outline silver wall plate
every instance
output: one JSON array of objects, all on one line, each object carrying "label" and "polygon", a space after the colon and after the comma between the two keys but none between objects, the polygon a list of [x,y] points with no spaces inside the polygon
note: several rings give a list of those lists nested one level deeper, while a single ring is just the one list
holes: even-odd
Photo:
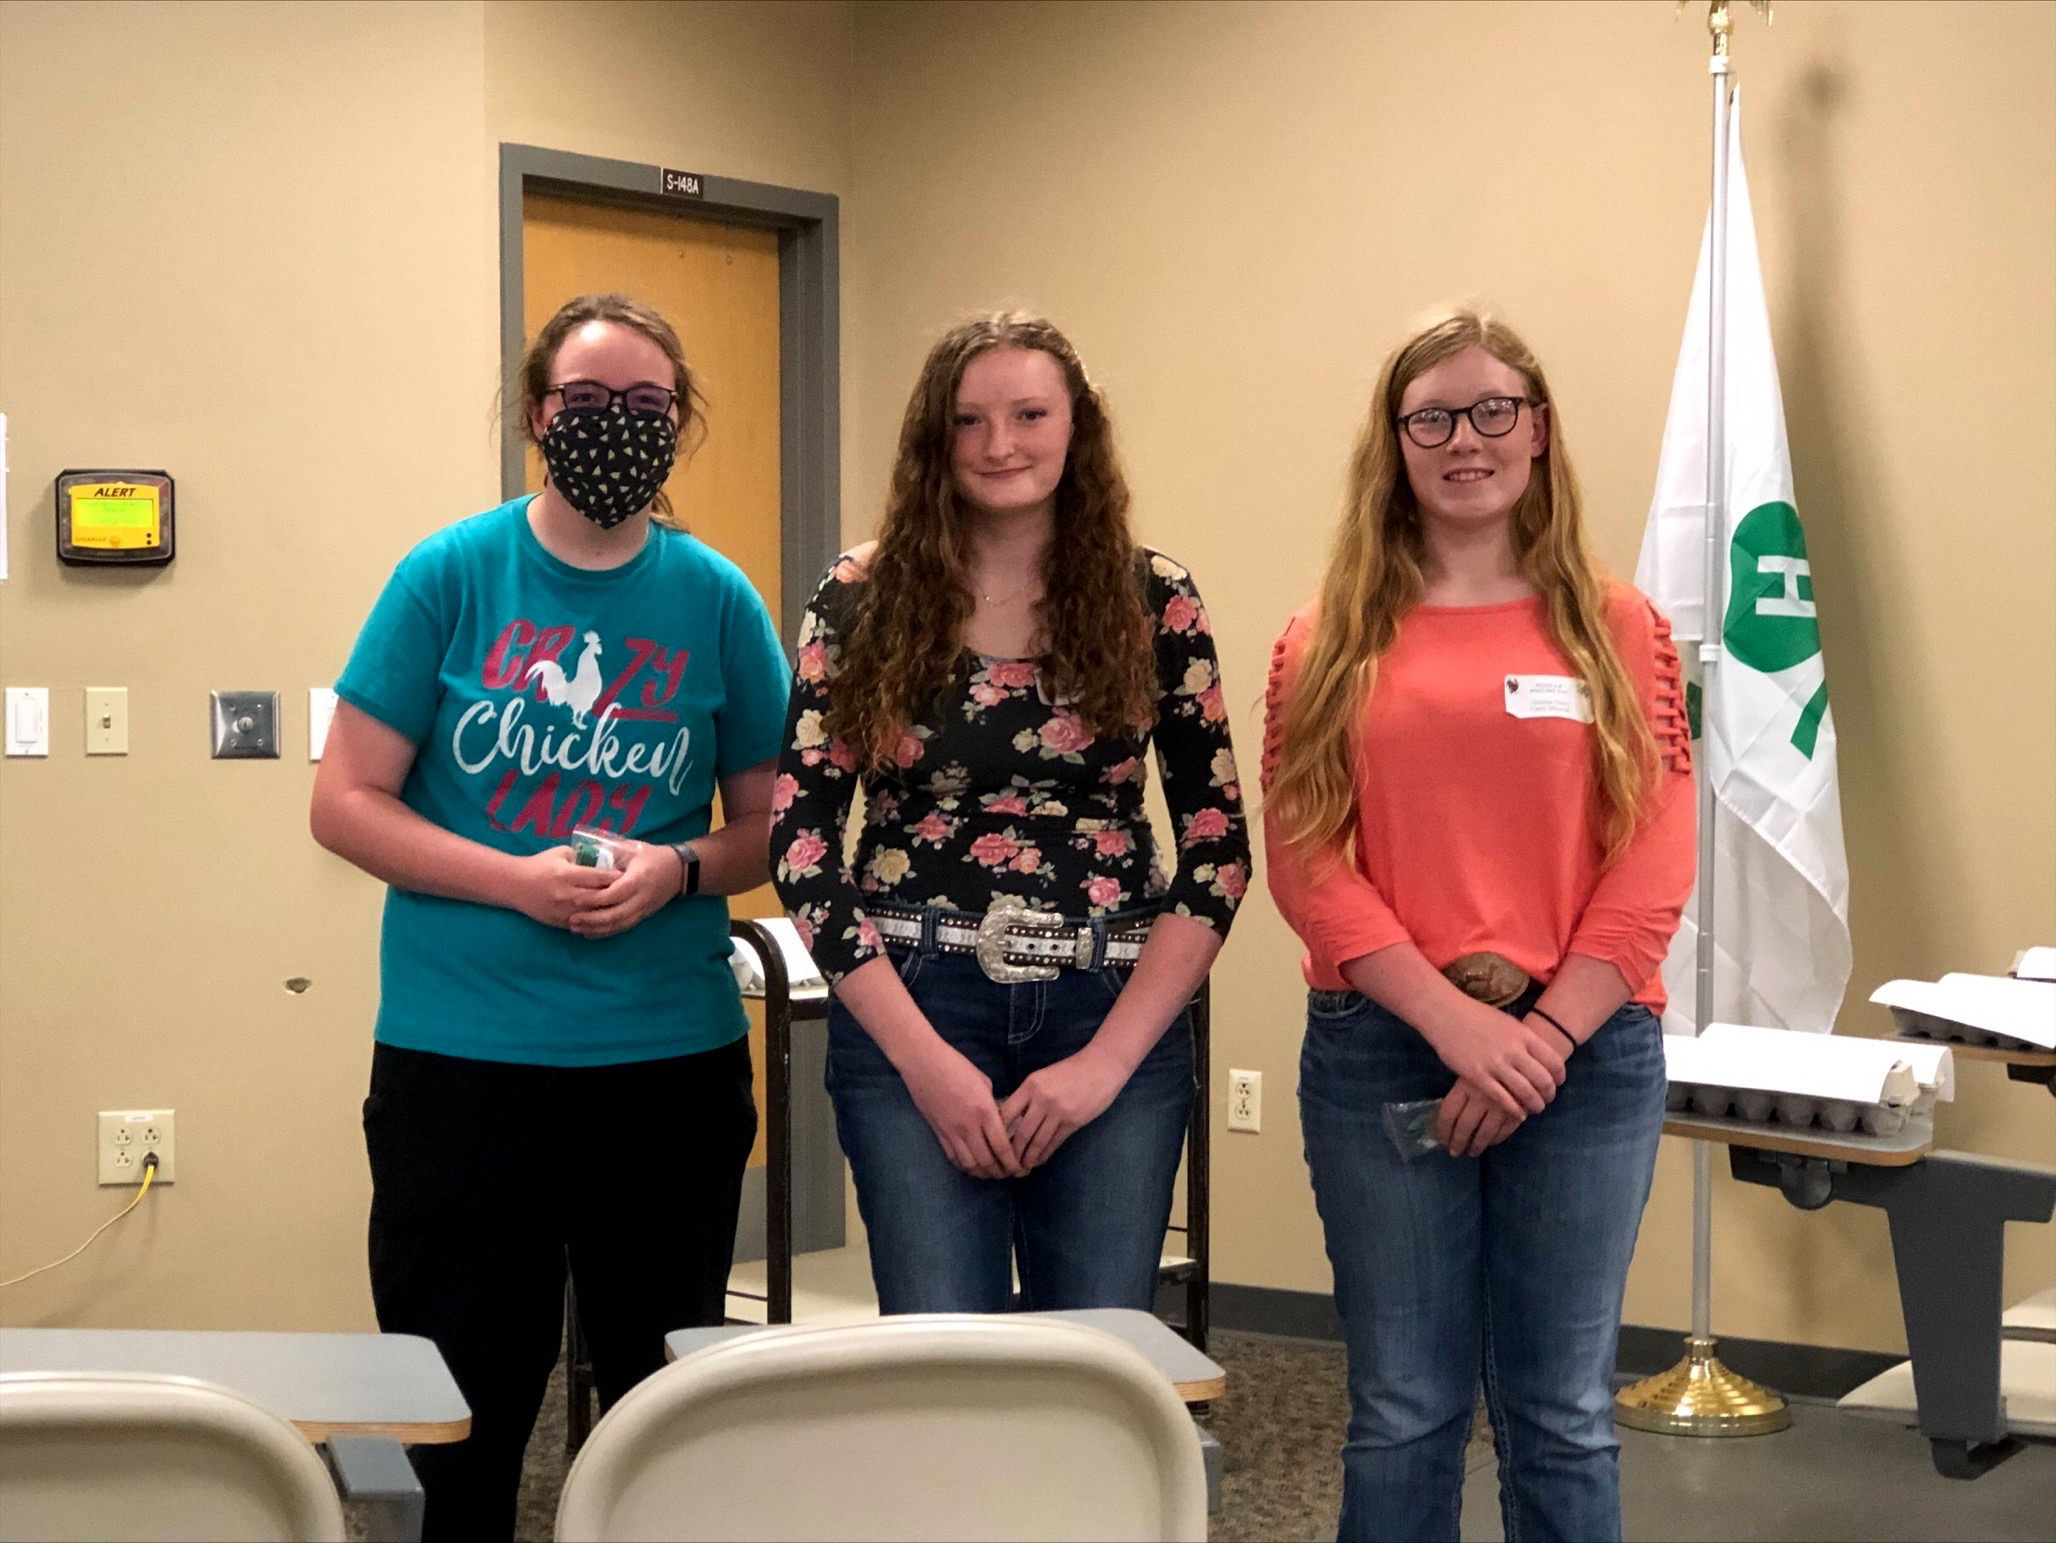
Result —
[{"label": "silver wall plate", "polygon": [[275,691],[216,691],[211,694],[212,757],[217,758],[279,758],[279,694]]}]

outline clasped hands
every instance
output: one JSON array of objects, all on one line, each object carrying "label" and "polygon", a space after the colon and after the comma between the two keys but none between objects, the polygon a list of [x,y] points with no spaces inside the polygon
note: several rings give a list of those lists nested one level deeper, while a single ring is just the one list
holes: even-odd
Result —
[{"label": "clasped hands", "polygon": [[1507,1137],[1528,1115],[1542,1112],[1562,1085],[1572,1044],[1544,1021],[1519,1019],[1501,1010],[1465,999],[1464,1009],[1426,1036],[1440,1059],[1459,1078],[1437,1112],[1437,1141],[1454,1156],[1475,1156]]},{"label": "clasped hands", "polygon": [[568,930],[578,936],[599,939],[623,933],[676,897],[682,885],[681,859],[672,847],[637,842],[626,864],[612,871],[577,864],[570,846],[558,846],[517,861],[513,908],[542,924]]},{"label": "clasped hands", "polygon": [[958,1051],[939,1040],[918,1064],[903,1073],[911,1095],[952,1163],[965,1173],[989,1179],[1021,1177],[1048,1159],[1068,1137],[1106,1111],[1129,1075],[1111,1056],[1091,1045],[1028,1076],[1003,1103],[995,1098],[990,1079]]}]

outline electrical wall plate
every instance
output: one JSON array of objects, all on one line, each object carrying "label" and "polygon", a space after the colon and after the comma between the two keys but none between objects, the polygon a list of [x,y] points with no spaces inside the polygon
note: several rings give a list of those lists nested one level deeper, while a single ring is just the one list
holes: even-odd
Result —
[{"label": "electrical wall plate", "polygon": [[278,758],[280,754],[279,718],[279,694],[275,691],[215,691],[211,695],[212,754],[214,758]]}]

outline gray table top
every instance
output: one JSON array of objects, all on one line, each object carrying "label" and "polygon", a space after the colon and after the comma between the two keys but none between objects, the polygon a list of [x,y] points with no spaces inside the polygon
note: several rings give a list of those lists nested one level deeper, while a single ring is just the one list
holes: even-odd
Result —
[{"label": "gray table top", "polygon": [[[1016,1314],[1023,1319],[1047,1318],[1074,1322],[1112,1334],[1138,1351],[1175,1386],[1186,1403],[1206,1402],[1224,1395],[1227,1372],[1154,1315],[1139,1310],[1102,1308]],[[722,1342],[750,1334],[805,1328],[806,1324],[766,1326],[743,1324],[674,1330],[666,1336],[667,1353],[675,1360]]]},{"label": "gray table top", "polygon": [[220,1384],[287,1418],[314,1442],[336,1435],[389,1435],[411,1444],[461,1441],[470,1433],[470,1411],[438,1351],[428,1340],[410,1335],[125,1329],[0,1328],[0,1373],[107,1371],[178,1375]]}]

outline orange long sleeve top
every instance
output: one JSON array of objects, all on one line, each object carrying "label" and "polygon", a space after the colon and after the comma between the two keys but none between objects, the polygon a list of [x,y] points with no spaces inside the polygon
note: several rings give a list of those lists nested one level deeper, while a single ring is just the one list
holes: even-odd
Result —
[{"label": "orange long sleeve top", "polygon": [[[1266,814],[1268,880],[1281,913],[1307,946],[1303,974],[1314,988],[1345,989],[1342,963],[1411,940],[1438,969],[1473,951],[1494,951],[1546,983],[1572,951],[1615,965],[1638,1001],[1660,1014],[1666,1002],[1660,968],[1695,878],[1695,817],[1688,728],[1669,624],[1637,589],[1616,583],[1608,593],[1608,624],[1658,743],[1662,770],[1645,815],[1625,852],[1610,866],[1604,860],[1605,809],[1593,765],[1593,728],[1580,718],[1571,667],[1550,638],[1542,599],[1473,607],[1417,607],[1403,619],[1393,646],[1380,660],[1356,746],[1357,841],[1353,865],[1294,848]],[[1295,616],[1275,644],[1268,687],[1264,771],[1267,785],[1278,763],[1283,707],[1311,632],[1315,606]]]}]

